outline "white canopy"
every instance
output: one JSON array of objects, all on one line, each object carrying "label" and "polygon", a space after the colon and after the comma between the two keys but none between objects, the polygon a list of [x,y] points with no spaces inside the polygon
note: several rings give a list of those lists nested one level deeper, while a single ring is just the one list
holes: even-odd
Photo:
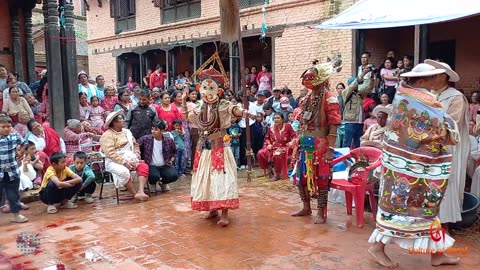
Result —
[{"label": "white canopy", "polygon": [[470,16],[480,14],[480,0],[361,0],[333,18],[313,27],[320,29],[361,29],[384,28],[407,26],[426,24],[453,20]]}]

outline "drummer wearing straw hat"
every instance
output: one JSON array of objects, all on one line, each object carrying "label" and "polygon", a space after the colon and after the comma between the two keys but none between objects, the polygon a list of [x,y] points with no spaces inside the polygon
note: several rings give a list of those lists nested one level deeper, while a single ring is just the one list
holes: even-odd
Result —
[{"label": "drummer wearing straw hat", "polygon": [[466,178],[467,164],[468,155],[470,151],[468,104],[467,98],[461,92],[454,88],[449,86],[449,83],[458,82],[460,79],[457,73],[451,69],[449,65],[445,63],[427,59],[425,63],[445,70],[445,73],[436,76],[435,84],[433,88],[437,94],[438,100],[442,105],[443,109],[456,123],[458,127],[460,138],[459,143],[449,149],[453,156],[452,167],[448,187],[446,191],[445,198],[440,207],[439,217],[445,228],[448,228],[448,223],[454,223],[462,220],[461,214],[463,207],[463,197]]},{"label": "drummer wearing straw hat", "polygon": [[369,239],[372,244],[368,251],[375,261],[386,267],[394,267],[398,265],[387,256],[384,249],[386,244],[393,243],[413,253],[427,250],[431,255],[431,264],[435,266],[446,264],[458,264],[459,258],[446,256],[443,252],[454,244],[454,239],[447,235],[443,235],[440,230],[440,221],[438,214],[446,189],[450,185],[448,181],[450,173],[449,169],[452,163],[452,155],[446,145],[455,145],[458,141],[458,131],[452,118],[442,110],[442,106],[435,95],[429,91],[434,88],[438,76],[445,74],[446,70],[422,63],[413,68],[410,72],[401,75],[408,79],[408,84],[398,87],[393,102],[392,113],[387,122],[383,143],[382,167],[383,171],[380,178],[379,204],[376,219],[376,227]]}]

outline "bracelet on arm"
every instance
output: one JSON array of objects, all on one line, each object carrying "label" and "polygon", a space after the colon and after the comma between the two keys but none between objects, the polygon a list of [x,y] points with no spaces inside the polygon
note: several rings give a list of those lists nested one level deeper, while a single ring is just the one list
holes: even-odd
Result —
[{"label": "bracelet on arm", "polygon": [[331,133],[329,134],[328,135],[328,136],[332,136],[336,137],[338,135],[336,134]]}]

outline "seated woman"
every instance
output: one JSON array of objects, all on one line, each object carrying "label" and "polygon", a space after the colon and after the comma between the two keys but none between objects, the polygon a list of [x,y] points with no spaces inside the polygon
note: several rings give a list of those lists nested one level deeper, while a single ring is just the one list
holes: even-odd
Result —
[{"label": "seated woman", "polygon": [[[290,148],[293,147],[291,143],[296,136],[296,134],[290,124],[284,122],[283,113],[274,113],[274,125],[268,129],[263,148],[258,152],[257,157],[258,163],[262,169],[269,169],[269,175],[272,176],[272,181],[280,180],[283,163],[287,154],[291,152]],[[269,166],[269,162],[273,162],[274,170]]]},{"label": "seated woman", "polygon": [[23,111],[27,112],[30,118],[34,118],[33,112],[32,111],[29,105],[25,99],[19,95],[19,88],[16,87],[18,86],[13,86],[8,89],[9,94],[9,98],[5,100],[4,101],[2,111],[7,112],[9,116],[15,124],[19,122],[18,118],[18,114]]},{"label": "seated woman", "polygon": [[65,142],[54,129],[40,124],[36,119],[32,119],[26,123],[29,131],[25,137],[25,139],[34,143],[38,152],[40,159],[44,165],[44,172],[50,166],[49,157],[51,154],[58,152],[66,153],[66,149]]},{"label": "seated woman", "polygon": [[383,139],[386,128],[387,118],[392,112],[390,108],[384,107],[379,105],[373,110],[372,114],[377,116],[377,123],[371,125],[360,139],[360,147],[368,146],[377,148],[382,149],[383,143]]},{"label": "seated woman", "polygon": [[[143,201],[148,200],[149,196],[144,193],[144,189],[149,173],[149,168],[147,164],[140,160],[140,149],[131,132],[125,128],[125,121],[122,109],[108,115],[104,125],[107,129],[100,139],[101,148],[106,157],[105,160],[105,170],[112,174],[114,182],[116,188],[122,187],[126,187],[129,192],[133,195],[136,200]],[[130,175],[130,171],[136,171],[138,176],[139,188],[138,193],[135,189]]]},{"label": "seated woman", "polygon": [[[69,119],[67,122],[67,126],[64,130],[64,138],[66,147],[67,161],[67,165],[69,165],[70,158],[74,155],[73,154],[79,151],[79,145],[84,144],[90,142],[95,135],[94,133],[87,132],[83,130],[83,127],[80,121],[76,119]],[[90,149],[82,149],[82,151],[89,152],[92,150]]]}]

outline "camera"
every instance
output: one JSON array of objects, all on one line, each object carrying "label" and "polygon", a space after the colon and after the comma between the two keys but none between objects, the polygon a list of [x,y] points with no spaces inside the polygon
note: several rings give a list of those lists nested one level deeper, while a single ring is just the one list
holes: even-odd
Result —
[{"label": "camera", "polygon": [[372,64],[369,64],[367,67],[372,71],[376,71],[376,67]]}]

